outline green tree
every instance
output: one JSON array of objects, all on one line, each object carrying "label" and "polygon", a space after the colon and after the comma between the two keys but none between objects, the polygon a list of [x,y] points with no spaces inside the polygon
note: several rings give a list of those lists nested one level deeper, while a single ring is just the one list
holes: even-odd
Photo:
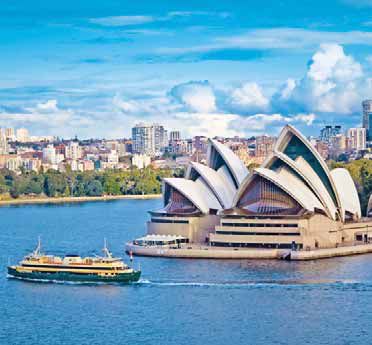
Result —
[{"label": "green tree", "polygon": [[93,180],[88,182],[85,189],[87,197],[88,196],[101,196],[103,193],[103,188],[101,182],[98,180]]},{"label": "green tree", "polygon": [[48,173],[46,173],[44,185],[44,190],[46,195],[50,197],[54,197],[63,195],[66,189],[67,183],[68,185],[68,180],[66,176],[60,173],[54,171],[50,172],[48,170]]}]

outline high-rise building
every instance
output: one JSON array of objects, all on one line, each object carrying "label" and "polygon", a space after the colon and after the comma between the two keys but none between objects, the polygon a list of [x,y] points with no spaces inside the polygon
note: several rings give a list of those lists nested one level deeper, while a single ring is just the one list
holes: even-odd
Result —
[{"label": "high-rise building", "polygon": [[48,145],[42,150],[42,159],[44,163],[52,164],[56,164],[56,150],[52,144]]},{"label": "high-rise building", "polygon": [[14,128],[6,128],[5,131],[5,133],[7,140],[11,141],[15,141],[16,138]]},{"label": "high-rise building", "polygon": [[132,153],[154,155],[154,132],[152,126],[144,123],[140,123],[135,125],[132,129],[133,151]]},{"label": "high-rise building", "polygon": [[366,129],[367,142],[368,141],[372,141],[372,100],[366,100],[362,102],[363,114],[362,123],[362,127]]},{"label": "high-rise building", "polygon": [[29,133],[27,129],[25,128],[18,128],[16,132],[16,137],[17,141],[22,142],[27,142],[29,139]]},{"label": "high-rise building", "polygon": [[328,159],[329,155],[329,148],[328,144],[320,140],[319,140],[314,144],[315,148],[323,159],[326,160]]},{"label": "high-rise building", "polygon": [[321,129],[320,136],[320,140],[329,144],[331,142],[332,138],[338,135],[339,134],[341,134],[341,126],[337,125],[333,127],[333,126],[328,125]]},{"label": "high-rise building", "polygon": [[330,148],[329,153],[331,158],[336,160],[338,156],[346,151],[347,147],[347,137],[343,134],[338,134],[336,135],[331,137],[330,140]]},{"label": "high-rise building", "polygon": [[124,142],[125,148],[125,152],[128,153],[132,153],[133,151],[133,144],[132,140],[125,140]]},{"label": "high-rise building", "polygon": [[347,136],[350,140],[350,149],[355,150],[362,150],[366,149],[366,129],[364,128],[349,128],[347,132]]},{"label": "high-rise building", "polygon": [[170,134],[169,140],[172,141],[176,141],[181,139],[180,131],[171,131]]},{"label": "high-rise building", "polygon": [[197,136],[193,137],[193,151],[197,151],[202,153],[206,153],[207,152],[208,144],[208,138],[204,136]]},{"label": "high-rise building", "polygon": [[66,146],[65,151],[65,155],[67,159],[76,160],[80,159],[82,156],[82,149],[78,141],[72,141]]},{"label": "high-rise building", "polygon": [[8,154],[9,151],[8,142],[6,137],[6,133],[5,129],[1,128],[0,129],[0,154]]},{"label": "high-rise building", "polygon": [[262,162],[272,153],[276,139],[275,137],[272,137],[264,135],[262,136],[257,136],[256,139],[255,152],[255,156],[257,160],[257,162]]},{"label": "high-rise building", "polygon": [[153,127],[155,143],[154,142],[155,151],[155,155],[160,155],[168,144],[168,135],[167,130],[165,130],[163,126],[158,124],[154,124]]},{"label": "high-rise building", "polygon": [[149,124],[139,123],[132,128],[133,153],[150,155],[151,156],[159,155],[164,149],[167,145],[167,132],[162,125],[156,124]]}]

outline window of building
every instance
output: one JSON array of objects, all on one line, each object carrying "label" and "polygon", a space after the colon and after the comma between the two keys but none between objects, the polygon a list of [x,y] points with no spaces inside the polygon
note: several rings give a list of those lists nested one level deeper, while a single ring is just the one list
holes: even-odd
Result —
[{"label": "window of building", "polygon": [[152,218],[151,221],[153,223],[173,223],[184,224],[188,224],[189,222],[188,220],[184,220],[170,219],[166,219]]},{"label": "window of building", "polygon": [[259,176],[255,176],[253,181],[251,182],[238,202],[237,207],[245,210],[252,214],[282,215],[297,215],[302,209],[301,205],[284,191],[273,183]]}]

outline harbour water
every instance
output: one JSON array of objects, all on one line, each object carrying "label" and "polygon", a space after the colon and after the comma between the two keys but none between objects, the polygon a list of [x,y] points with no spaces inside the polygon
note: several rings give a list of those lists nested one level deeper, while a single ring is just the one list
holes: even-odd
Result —
[{"label": "harbour water", "polygon": [[6,278],[6,267],[9,261],[15,263],[33,249],[40,234],[45,249],[58,254],[75,253],[89,255],[101,248],[105,236],[113,253],[123,255],[124,243],[145,233],[146,211],[160,206],[161,200],[127,200],[55,205],[32,205],[1,207],[0,245],[1,261],[0,290],[0,344],[188,344],[354,344],[367,344],[372,342],[371,314],[372,310],[372,255],[365,255],[305,262],[261,261],[188,260],[159,258],[135,258],[134,265],[141,266],[143,276],[140,283],[126,286],[118,285],[51,283],[34,283]]}]

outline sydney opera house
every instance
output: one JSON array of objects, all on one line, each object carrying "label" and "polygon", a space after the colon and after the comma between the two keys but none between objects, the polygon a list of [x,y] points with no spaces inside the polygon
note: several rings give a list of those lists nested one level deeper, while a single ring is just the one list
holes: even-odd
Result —
[{"label": "sydney opera house", "polygon": [[221,247],[239,250],[251,248],[260,249],[283,249],[312,250],[320,248],[333,248],[368,239],[368,228],[372,226],[372,218],[362,218],[360,203],[355,185],[347,170],[338,168],[331,170],[315,149],[305,137],[293,127],[288,125],[284,128],[279,136],[272,154],[260,167],[249,171],[239,159],[228,147],[217,141],[210,138],[206,165],[192,162],[188,168],[185,178],[165,178],[163,189],[164,205],[162,209],[150,212],[151,218],[147,224],[148,235],[160,238],[176,236],[188,242],[207,246],[212,249]]}]

